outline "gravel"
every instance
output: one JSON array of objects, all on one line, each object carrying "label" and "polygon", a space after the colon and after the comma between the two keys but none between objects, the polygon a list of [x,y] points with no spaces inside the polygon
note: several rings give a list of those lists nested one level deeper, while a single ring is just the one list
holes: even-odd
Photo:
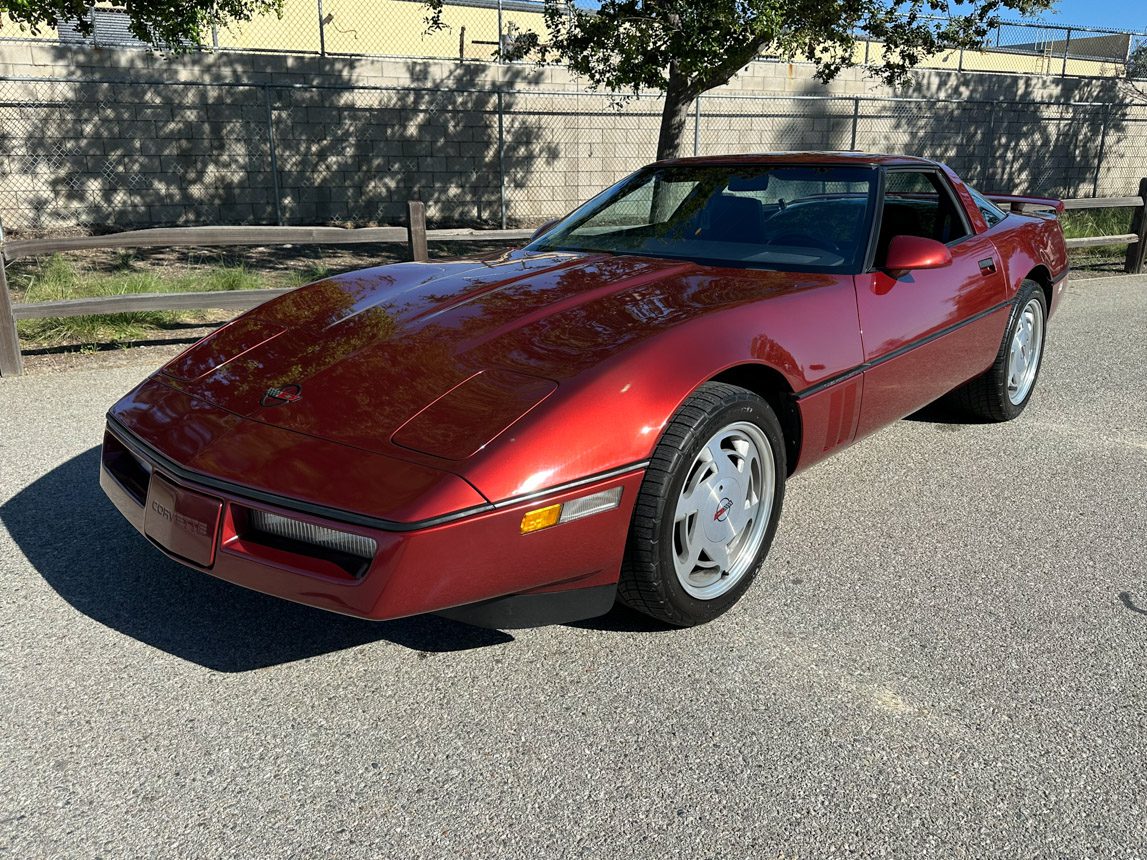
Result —
[{"label": "gravel", "polygon": [[585,623],[512,632],[486,631],[432,617],[373,625],[294,606],[189,572],[163,558],[116,516],[95,482],[103,411],[149,369],[133,362],[0,381],[0,853],[10,857],[511,858],[564,857],[1143,857],[1147,852],[1147,276],[1076,282],[1050,327],[1045,369],[1030,409],[1010,425],[951,424],[938,410],[900,422],[793,480],[774,549],[754,588],[729,615],[700,629],[669,631],[623,611]]}]

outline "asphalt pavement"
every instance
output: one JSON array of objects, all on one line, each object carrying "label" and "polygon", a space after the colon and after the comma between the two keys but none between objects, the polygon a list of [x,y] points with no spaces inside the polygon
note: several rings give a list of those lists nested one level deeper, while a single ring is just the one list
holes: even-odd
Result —
[{"label": "asphalt pavement", "polygon": [[1147,276],[1075,282],[1050,327],[1043,375],[1026,415],[1006,425],[962,425],[937,410],[898,423],[792,480],[773,552],[752,590],[730,614],[700,629],[667,630],[624,612],[577,624],[509,632],[481,630],[430,616],[373,625],[298,607],[198,575],[164,559],[117,516],[96,485],[104,410],[151,368],[137,363],[0,381],[0,857],[401,858],[1146,857],[1147,829]]}]

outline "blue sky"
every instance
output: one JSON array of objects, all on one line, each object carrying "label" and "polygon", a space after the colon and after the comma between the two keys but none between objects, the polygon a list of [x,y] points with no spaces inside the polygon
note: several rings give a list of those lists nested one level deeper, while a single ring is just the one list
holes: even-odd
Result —
[{"label": "blue sky", "polygon": [[[1039,14],[1037,19],[1053,23],[1082,25],[1102,28],[1107,27],[1143,32],[1147,32],[1147,5],[1140,0],[1058,0],[1053,9]],[[1020,16],[1005,9],[1000,16],[1006,20],[1023,20]],[[953,7],[953,11],[958,11],[960,7],[957,2]]]},{"label": "blue sky", "polygon": [[[1147,4],[1139,0],[1059,0],[1053,9],[1039,15],[1037,19],[1063,25],[1072,24],[1102,28],[1106,27],[1147,33]],[[1009,20],[1020,20],[1020,16],[1005,9],[1000,17]],[[597,8],[600,4],[595,0],[578,0],[579,5]],[[959,1],[953,3],[953,11],[958,11],[960,7]]]},{"label": "blue sky", "polygon": [[1054,11],[1039,16],[1046,20],[1058,23],[1088,25],[1102,27],[1110,27],[1147,32],[1147,5],[1135,0],[1060,0],[1056,5]]}]

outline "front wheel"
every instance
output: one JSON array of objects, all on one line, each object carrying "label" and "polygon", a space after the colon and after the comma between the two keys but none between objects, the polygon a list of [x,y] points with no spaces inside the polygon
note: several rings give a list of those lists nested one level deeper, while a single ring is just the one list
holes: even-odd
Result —
[{"label": "front wheel", "polygon": [[1017,295],[1015,307],[995,361],[990,369],[953,392],[954,399],[969,412],[981,420],[993,422],[1007,421],[1019,416],[1030,400],[1042,363],[1047,313],[1046,300],[1039,284],[1025,279]]},{"label": "front wheel", "polygon": [[673,625],[690,626],[708,621],[727,611],[747,590],[771,546],[782,507],[786,469],[784,438],[778,419],[766,401],[745,389],[722,383],[705,383],[692,394],[673,417],[655,451],[638,496],[619,587],[619,599],[632,608]]}]

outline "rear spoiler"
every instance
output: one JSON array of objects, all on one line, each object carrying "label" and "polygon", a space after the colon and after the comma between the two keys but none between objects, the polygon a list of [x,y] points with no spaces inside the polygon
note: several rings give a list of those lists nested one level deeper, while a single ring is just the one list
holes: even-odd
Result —
[{"label": "rear spoiler", "polygon": [[1064,203],[1061,199],[1030,196],[991,194],[986,194],[987,199],[995,203],[1008,204],[1012,211],[1019,212],[1026,206],[1044,209],[1052,209],[1058,214],[1062,214],[1065,209]]}]

